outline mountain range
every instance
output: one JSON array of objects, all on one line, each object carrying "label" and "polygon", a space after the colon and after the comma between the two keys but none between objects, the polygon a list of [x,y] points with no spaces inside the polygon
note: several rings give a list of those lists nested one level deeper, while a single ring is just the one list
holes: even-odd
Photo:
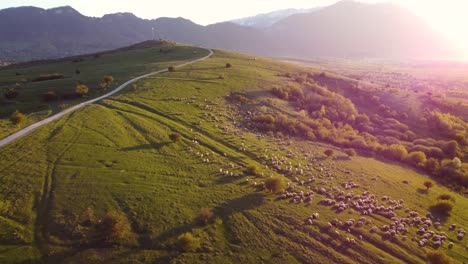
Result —
[{"label": "mountain range", "polygon": [[308,10],[285,10],[233,22],[224,22],[203,26],[183,18],[168,18],[164,17],[150,20],[139,18],[130,13],[119,13],[106,15],[100,18],[84,16],[70,6],[47,9],[32,7],[11,8],[0,10],[0,60],[19,61],[61,57],[116,48],[140,42],[154,37],[167,39],[189,44],[206,46],[266,56],[299,58],[334,57],[423,58],[439,58],[456,56],[457,51],[452,45],[415,15],[407,10],[395,5],[387,4],[369,4],[350,1],[344,1],[327,7]]}]

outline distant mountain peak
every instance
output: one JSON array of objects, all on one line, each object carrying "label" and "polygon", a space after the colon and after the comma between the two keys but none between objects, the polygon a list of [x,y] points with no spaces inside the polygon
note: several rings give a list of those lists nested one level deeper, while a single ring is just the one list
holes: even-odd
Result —
[{"label": "distant mountain peak", "polygon": [[61,14],[68,14],[81,15],[81,13],[80,13],[76,10],[70,6],[60,6],[62,7],[58,7],[47,9],[46,11],[50,13]]}]

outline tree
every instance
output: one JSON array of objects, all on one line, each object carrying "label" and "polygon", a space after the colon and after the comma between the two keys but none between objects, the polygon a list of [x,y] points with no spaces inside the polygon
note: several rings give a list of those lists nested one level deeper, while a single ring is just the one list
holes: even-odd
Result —
[{"label": "tree", "polygon": [[329,157],[333,156],[334,152],[332,149],[328,149],[324,151],[324,154],[328,157]]},{"label": "tree", "polygon": [[232,67],[231,63],[226,63],[226,67],[225,65],[226,68],[231,68]]},{"label": "tree", "polygon": [[209,208],[201,208],[200,213],[200,220],[205,224],[207,224],[212,218],[214,214],[213,213]]},{"label": "tree", "polygon": [[27,119],[25,115],[18,111],[16,111],[10,116],[10,120],[13,124],[18,125],[20,125],[24,123],[25,123],[26,119]]},{"label": "tree", "polygon": [[132,89],[134,92],[138,91],[138,86],[135,84],[132,85]]},{"label": "tree", "polygon": [[426,188],[428,190],[434,186],[433,182],[429,181],[425,181],[424,184],[424,185]]},{"label": "tree", "polygon": [[7,89],[4,93],[4,96],[6,99],[11,100],[17,98],[19,94],[17,90],[18,89],[13,88],[9,88],[11,89]]},{"label": "tree", "polygon": [[401,161],[407,157],[408,153],[407,148],[406,150],[405,146],[398,144],[393,144],[383,150],[383,152],[384,156],[390,159]]},{"label": "tree", "polygon": [[114,79],[112,76],[104,76],[102,82],[100,83],[100,87],[105,90],[106,89],[113,83]]},{"label": "tree", "polygon": [[258,169],[256,166],[252,165],[251,165],[247,167],[245,173],[247,175],[257,176],[259,174]]},{"label": "tree", "polygon": [[413,151],[408,154],[407,158],[406,158],[408,162],[416,166],[424,166],[427,160],[425,153],[421,151]]},{"label": "tree", "polygon": [[434,158],[429,158],[426,163],[425,166],[426,170],[430,173],[434,173],[438,171],[440,168],[440,164],[439,160],[438,160]]},{"label": "tree", "polygon": [[178,133],[174,132],[174,133],[169,134],[169,137],[171,141],[175,143],[181,140],[182,136]]},{"label": "tree", "polygon": [[89,90],[89,89],[86,85],[82,84],[78,84],[76,87],[75,92],[77,95],[82,97],[88,94]]},{"label": "tree", "polygon": [[429,264],[450,264],[451,262],[450,258],[443,252],[441,251],[436,251],[430,250],[432,251],[428,251],[426,256],[427,262]]},{"label": "tree", "polygon": [[197,250],[200,246],[200,241],[199,239],[194,237],[191,233],[184,233],[178,237],[178,241],[180,249],[185,252],[193,252]]},{"label": "tree", "polygon": [[133,232],[129,221],[125,214],[120,213],[111,211],[105,215],[100,224],[100,228],[98,229],[102,232],[103,238],[105,243],[109,245],[121,245],[134,246],[136,243],[136,238]]},{"label": "tree", "polygon": [[353,157],[357,155],[356,151],[352,148],[348,149],[346,149],[344,150],[345,154],[349,157]]},{"label": "tree", "polygon": [[169,72],[175,72],[176,71],[174,66],[169,66],[168,69]]},{"label": "tree", "polygon": [[273,193],[277,193],[283,191],[286,185],[286,184],[283,178],[278,176],[273,177],[269,178],[265,181],[265,185],[267,189]]}]

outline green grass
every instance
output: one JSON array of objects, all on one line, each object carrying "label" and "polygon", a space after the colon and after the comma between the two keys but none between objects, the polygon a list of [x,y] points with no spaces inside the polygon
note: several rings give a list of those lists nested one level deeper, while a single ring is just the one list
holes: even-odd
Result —
[{"label": "green grass", "polygon": [[[281,85],[285,80],[277,74],[305,69],[264,59],[253,60],[249,56],[219,51],[211,58],[178,70],[142,80],[138,83],[139,89],[136,93],[129,88],[112,97],[68,115],[3,148],[0,154],[0,238],[0,259],[12,264],[38,260],[49,263],[318,263],[424,263],[425,253],[412,238],[416,237],[417,228],[410,228],[407,241],[383,241],[379,233],[369,233],[370,226],[387,224],[391,221],[378,215],[371,216],[373,224],[352,228],[352,234],[340,229],[341,238],[324,229],[328,221],[337,218],[343,221],[361,216],[348,210],[339,214],[317,203],[326,196],[316,194],[312,205],[292,204],[287,200],[277,200],[278,196],[252,187],[251,182],[261,182],[270,175],[280,174],[266,165],[267,156],[286,157],[289,151],[295,155],[287,160],[294,165],[307,163],[310,167],[303,175],[293,175],[288,181],[297,177],[304,181],[312,175],[318,179],[310,187],[314,190],[321,187],[339,186],[351,177],[361,187],[353,190],[356,195],[367,190],[379,197],[386,195],[405,201],[405,206],[425,215],[441,193],[449,193],[457,200],[451,216],[441,227],[455,244],[452,250],[447,249],[447,243],[440,249],[458,262],[467,262],[466,240],[457,241],[455,232],[447,232],[449,224],[454,223],[461,227],[468,227],[468,199],[437,185],[425,193],[423,183],[429,177],[412,169],[366,157],[340,158],[346,154],[334,147],[336,159],[324,159],[323,151],[332,146],[295,139],[279,139],[245,130],[240,124],[242,118],[238,112],[259,105],[269,105],[289,114],[295,112],[282,101],[274,98],[267,92],[275,85]],[[93,208],[96,222],[109,210],[125,213],[140,244],[135,247],[108,247],[85,242],[94,240],[92,229],[82,224],[82,216],[86,208]],[[182,253],[177,247],[177,237],[189,231],[202,242],[198,252]],[[210,208],[220,220],[202,226],[197,219],[201,208]],[[251,99],[247,105],[237,105],[225,99],[232,92],[243,92]],[[257,166],[264,177],[243,176],[243,172],[248,165]],[[182,54],[176,59],[164,58],[179,61],[192,59],[191,47],[180,47]],[[321,215],[312,226],[304,225],[304,220],[315,211]],[[346,237],[356,238],[361,234],[365,239],[351,246],[344,242]],[[183,136],[179,143],[172,143],[168,136],[173,131]],[[231,171],[240,177],[221,175],[219,169]],[[330,176],[318,173],[319,167],[329,168]],[[309,153],[318,161],[305,161],[304,153]],[[19,229],[21,239],[14,238],[14,229]],[[226,62],[232,63],[233,68],[225,69]],[[396,212],[400,217],[406,214],[401,210]],[[120,81],[126,79],[114,73]],[[297,186],[301,190],[307,191],[305,186]]]},{"label": "green grass", "polygon": [[[174,65],[207,55],[207,51],[200,48],[177,45],[175,46],[165,44],[161,46],[123,50],[118,52],[104,53],[98,57],[91,55],[80,56],[83,60],[75,63],[72,59],[59,60],[53,63],[46,63],[26,64],[15,67],[0,69],[0,90],[1,94],[0,103],[0,139],[22,128],[15,126],[8,120],[10,116],[14,111],[18,110],[28,115],[28,121],[25,125],[32,124],[53,114],[60,111],[60,105],[67,107],[103,94],[117,87],[129,79],[154,71],[166,68],[170,65]],[[54,91],[60,96],[67,93],[74,93],[77,83],[84,83],[91,89],[86,98],[67,100],[60,99],[54,102],[44,102],[42,95],[49,91]],[[55,73],[63,74],[66,78],[55,80],[36,82],[30,81],[41,75],[46,75]],[[18,90],[19,96],[13,100],[6,100],[3,96],[4,90],[15,86],[20,83]],[[104,91],[99,85],[106,75],[114,76],[114,83]],[[76,70],[80,70],[80,74],[76,74]],[[161,49],[170,52],[160,52]]]}]

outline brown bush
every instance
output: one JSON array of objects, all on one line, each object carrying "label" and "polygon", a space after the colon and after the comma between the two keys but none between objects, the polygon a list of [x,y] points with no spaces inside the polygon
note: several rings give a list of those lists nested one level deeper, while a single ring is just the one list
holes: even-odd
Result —
[{"label": "brown bush", "polygon": [[200,221],[204,224],[206,224],[212,219],[214,214],[213,213],[211,209],[207,208],[201,208],[199,217]]}]

